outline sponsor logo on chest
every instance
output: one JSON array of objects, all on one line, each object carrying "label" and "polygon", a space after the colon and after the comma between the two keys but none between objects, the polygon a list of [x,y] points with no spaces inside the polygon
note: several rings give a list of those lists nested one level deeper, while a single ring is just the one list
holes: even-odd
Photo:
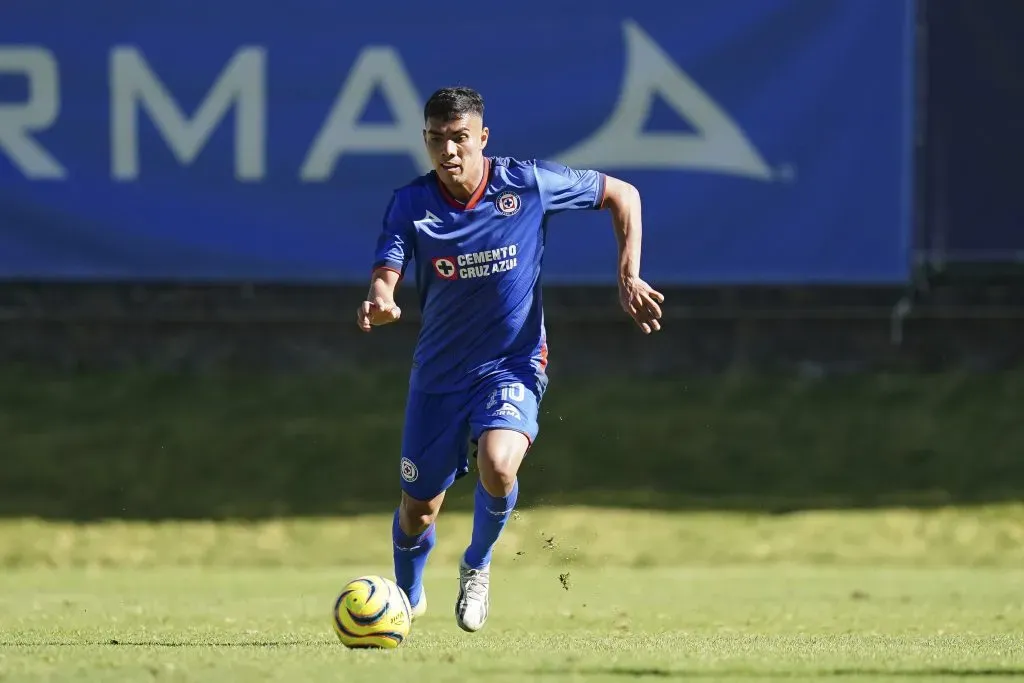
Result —
[{"label": "sponsor logo on chest", "polygon": [[518,266],[518,245],[514,243],[495,248],[464,253],[453,256],[437,257],[432,260],[434,270],[437,277],[447,280],[483,278],[513,270]]}]

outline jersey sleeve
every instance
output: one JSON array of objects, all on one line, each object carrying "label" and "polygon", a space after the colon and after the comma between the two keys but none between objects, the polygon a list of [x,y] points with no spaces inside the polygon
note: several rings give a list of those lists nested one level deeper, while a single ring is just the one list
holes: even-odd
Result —
[{"label": "jersey sleeve", "polygon": [[413,256],[412,248],[413,244],[412,225],[406,218],[401,210],[397,194],[394,194],[384,213],[382,231],[378,236],[372,270],[383,268],[392,270],[404,277],[406,269]]},{"label": "jersey sleeve", "polygon": [[538,187],[546,215],[569,210],[592,209],[601,209],[604,199],[606,175],[598,171],[574,169],[555,162],[536,160],[535,165]]}]

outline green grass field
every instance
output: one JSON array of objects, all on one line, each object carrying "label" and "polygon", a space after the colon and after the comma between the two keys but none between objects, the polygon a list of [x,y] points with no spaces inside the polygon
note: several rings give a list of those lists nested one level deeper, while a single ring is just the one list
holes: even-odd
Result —
[{"label": "green grass field", "polygon": [[330,570],[246,569],[67,572],[55,571],[8,574],[2,578],[3,681],[279,681],[482,680],[611,681],[625,678],[745,680],[762,677],[857,680],[900,679],[933,680],[998,673],[1024,675],[1021,602],[1024,572],[1013,570],[822,569],[798,566],[581,570],[573,573],[570,591],[546,570],[507,567],[495,575],[491,620],[482,632],[470,635],[457,630],[452,617],[453,581],[442,570],[433,571],[427,584],[434,607],[399,651],[347,652],[335,639],[329,624],[330,599],[342,578],[367,568],[355,566]]},{"label": "green grass field", "polygon": [[624,679],[927,681],[1024,676],[1024,507],[1012,506],[970,510],[803,513],[794,515],[655,513],[578,509],[530,510],[512,520],[493,565],[492,615],[483,632],[465,635],[454,623],[455,563],[468,535],[470,518],[459,512],[444,517],[427,582],[430,610],[400,650],[375,652],[347,651],[337,642],[329,622],[332,600],[346,580],[362,573],[390,573],[388,517],[246,523],[104,523],[80,525],[17,521],[0,525],[0,681],[175,681],[218,682],[340,680],[618,681]]},{"label": "green grass field", "polygon": [[541,436],[522,474],[521,504],[494,557],[492,619],[479,634],[464,634],[453,622],[457,559],[469,537],[471,485],[458,483],[443,514],[428,577],[430,612],[400,649],[386,652],[346,651],[336,640],[329,620],[332,601],[346,581],[364,572],[390,574],[390,512],[395,504],[404,376],[297,377],[50,374],[4,371],[0,381],[0,683],[143,681],[240,683],[254,681],[551,681],[690,680],[923,681],[1024,678],[1024,425],[1020,411],[1024,374],[845,377],[826,380],[744,376],[555,382],[545,401]]}]

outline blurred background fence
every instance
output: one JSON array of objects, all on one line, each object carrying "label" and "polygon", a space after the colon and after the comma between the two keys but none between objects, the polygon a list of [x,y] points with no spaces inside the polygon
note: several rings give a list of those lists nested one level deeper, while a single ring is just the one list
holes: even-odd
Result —
[{"label": "blurred background fence", "polygon": [[[37,432],[71,420],[68,411],[105,393],[80,387],[60,399],[40,389],[81,372],[260,371],[395,373],[400,387],[416,335],[415,291],[400,292],[407,316],[401,325],[363,337],[351,322],[365,289],[372,250],[390,192],[427,168],[420,137],[422,101],[435,87],[464,82],[483,91],[493,154],[547,158],[606,171],[637,184],[645,203],[644,275],[669,296],[665,331],[649,340],[635,331],[615,303],[614,244],[607,215],[561,215],[550,221],[545,279],[553,375],[589,380],[638,373],[661,380],[736,371],[786,373],[806,378],[900,370],[1013,372],[1024,346],[1024,5],[1014,0],[705,0],[590,3],[585,11],[530,0],[513,12],[479,11],[465,16],[406,1],[358,6],[309,1],[282,7],[266,2],[106,2],[102,6],[56,1],[7,3],[0,19],[0,359],[5,365],[7,511],[67,515],[331,511],[331,491],[303,478],[288,503],[180,505],[152,502],[183,482],[97,465],[77,478],[96,482],[75,502],[57,491],[73,483],[60,462],[101,462],[120,443],[124,463],[166,456],[139,453],[122,430],[93,443],[73,437],[42,447]],[[893,444],[896,423],[869,446],[878,476],[856,490],[868,496],[895,466],[909,478],[897,490],[975,491],[1021,487],[1017,382],[996,406],[974,404],[1000,426],[959,423],[961,429],[1001,429],[1004,440],[978,456],[1002,463],[968,486],[943,455],[931,481],[919,481],[894,459],[950,444],[941,416],[902,444]],[[729,486],[729,476],[755,482],[766,467],[789,472],[800,437],[777,440],[778,462],[763,452],[708,480],[681,475],[665,491],[749,495],[753,486]],[[839,458],[796,492],[851,493],[827,483],[850,475],[852,464]],[[308,466],[336,456],[343,443],[309,451]],[[378,408],[400,428],[401,394]],[[116,412],[76,417],[83,424],[127,419]],[[727,401],[720,409],[723,432],[738,408]],[[210,498],[223,501],[231,483],[224,463],[224,483]],[[339,429],[375,419],[368,408]],[[378,448],[397,449],[397,436],[387,434]],[[912,411],[921,386],[899,408]],[[867,392],[859,409],[869,409],[878,396]],[[195,462],[223,456],[202,450]]]}]

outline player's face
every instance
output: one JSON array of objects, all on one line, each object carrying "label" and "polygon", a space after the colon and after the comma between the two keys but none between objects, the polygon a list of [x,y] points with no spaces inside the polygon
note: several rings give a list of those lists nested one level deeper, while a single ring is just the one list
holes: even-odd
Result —
[{"label": "player's face", "polygon": [[424,135],[425,142],[434,169],[446,185],[465,186],[471,192],[479,182],[483,166],[483,150],[487,144],[488,130],[483,126],[481,117],[472,114],[446,121],[431,118],[427,120]]}]

